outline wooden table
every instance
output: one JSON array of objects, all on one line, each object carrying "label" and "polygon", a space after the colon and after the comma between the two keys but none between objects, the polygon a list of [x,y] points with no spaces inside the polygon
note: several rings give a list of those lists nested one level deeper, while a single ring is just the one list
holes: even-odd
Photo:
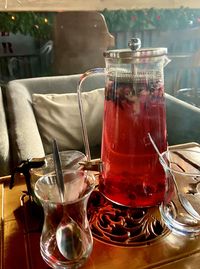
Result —
[{"label": "wooden table", "polygon": [[[156,240],[149,245],[145,245],[132,247],[120,247],[106,244],[95,239],[94,240],[94,246],[92,254],[85,266],[82,268],[87,269],[121,269],[125,268],[130,269],[141,268],[139,269],[150,268],[158,268],[167,269],[171,268],[182,269],[196,269],[200,268],[200,237],[194,238],[193,239],[175,235],[168,233],[168,234]],[[26,188],[22,177],[21,176],[17,183],[12,190],[9,189],[8,184],[8,178],[2,178],[0,183],[1,215],[1,269],[45,269],[49,268],[42,259],[40,254],[39,243],[40,234],[36,229],[37,223],[31,222],[32,231],[27,232],[24,226],[31,225],[26,223],[28,218],[24,219],[23,214],[23,207],[20,203],[20,197]]]}]

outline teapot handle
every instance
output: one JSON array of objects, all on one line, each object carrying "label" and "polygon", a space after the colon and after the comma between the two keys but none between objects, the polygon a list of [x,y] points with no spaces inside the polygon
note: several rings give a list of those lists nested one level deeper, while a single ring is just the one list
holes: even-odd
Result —
[{"label": "teapot handle", "polygon": [[82,97],[82,83],[90,76],[98,73],[100,74],[105,73],[105,69],[103,68],[93,68],[95,69],[91,69],[82,74],[79,81],[77,89],[78,101],[80,115],[82,131],[83,141],[85,149],[85,154],[87,158],[87,161],[91,161],[91,155],[89,143],[88,136],[87,128],[86,123],[83,106]]}]

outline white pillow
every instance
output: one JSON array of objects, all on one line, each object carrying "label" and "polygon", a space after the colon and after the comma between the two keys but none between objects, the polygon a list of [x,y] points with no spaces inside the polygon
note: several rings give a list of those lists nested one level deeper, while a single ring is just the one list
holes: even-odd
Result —
[{"label": "white pillow", "polygon": [[[83,143],[81,127],[80,114],[78,106],[78,98],[76,93],[68,93],[66,94],[33,94],[32,99],[34,111],[40,134],[43,142],[45,153],[49,153],[52,152],[52,138],[54,138],[58,141],[59,150],[75,149],[79,149],[79,150],[83,148]],[[83,92],[82,95],[84,111],[88,133],[90,146],[92,147],[98,145],[100,145],[101,141],[102,125],[103,109],[104,97],[104,88],[98,89],[88,92]]]}]

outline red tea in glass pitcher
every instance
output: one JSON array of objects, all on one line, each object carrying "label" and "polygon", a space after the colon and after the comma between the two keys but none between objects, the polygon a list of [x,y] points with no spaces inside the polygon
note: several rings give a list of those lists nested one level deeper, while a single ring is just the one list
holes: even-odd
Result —
[{"label": "red tea in glass pitcher", "polygon": [[157,205],[163,200],[165,189],[165,174],[159,162],[158,156],[153,147],[148,137],[149,132],[162,153],[167,147],[166,134],[166,119],[164,93],[163,85],[161,81],[135,82],[123,82],[109,80],[105,92],[104,119],[102,145],[102,157],[103,167],[102,178],[100,184],[100,189],[104,194],[109,199],[123,205],[135,207],[143,207]]}]

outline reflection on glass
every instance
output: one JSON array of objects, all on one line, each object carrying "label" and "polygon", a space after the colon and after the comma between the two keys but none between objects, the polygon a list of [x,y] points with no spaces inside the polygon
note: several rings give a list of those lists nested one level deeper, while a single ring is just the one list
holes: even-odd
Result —
[{"label": "reflection on glass", "polygon": [[51,43],[48,42],[52,39],[52,30],[53,20],[55,13],[33,12],[1,12],[0,15],[1,28],[0,37],[0,58],[1,80],[3,84],[12,79],[34,77],[39,76],[50,75],[51,71],[50,60],[52,49]]}]

